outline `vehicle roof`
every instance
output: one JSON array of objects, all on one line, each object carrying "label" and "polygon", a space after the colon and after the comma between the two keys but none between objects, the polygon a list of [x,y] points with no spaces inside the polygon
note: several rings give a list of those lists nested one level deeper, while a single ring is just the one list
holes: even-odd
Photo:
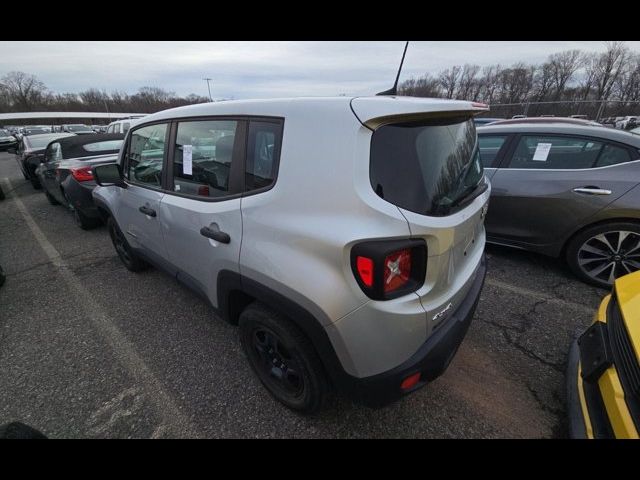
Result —
[{"label": "vehicle roof", "polygon": [[501,133],[550,133],[565,134],[595,137],[627,144],[640,149],[640,136],[624,131],[604,127],[562,123],[556,123],[551,120],[544,123],[519,123],[481,126],[477,127],[478,134]]},{"label": "vehicle roof", "polygon": [[509,124],[532,123],[532,124],[539,123],[545,123],[550,122],[571,124],[582,125],[590,125],[595,126],[599,125],[598,122],[583,119],[567,117],[524,117],[522,118],[498,120],[500,121],[495,124]]},{"label": "vehicle roof", "polygon": [[301,97],[268,99],[236,100],[204,103],[174,108],[151,114],[141,119],[136,125],[143,125],[147,123],[166,119],[216,115],[258,115],[281,117],[286,117],[302,107],[316,109],[331,110],[352,108],[354,112],[363,123],[374,118],[400,114],[405,115],[422,112],[461,111],[478,113],[488,110],[487,106],[467,101],[449,100],[445,99],[396,96],[380,96],[354,97],[341,96],[337,97]]},{"label": "vehicle roof", "polygon": [[85,156],[92,156],[99,155],[101,151],[103,155],[117,150],[108,150],[93,152],[89,152],[81,148],[83,146],[88,144],[114,140],[122,140],[125,138],[125,134],[90,134],[86,135],[77,135],[69,136],[59,139],[54,139],[49,143],[59,143],[62,149],[64,158],[77,158]]}]

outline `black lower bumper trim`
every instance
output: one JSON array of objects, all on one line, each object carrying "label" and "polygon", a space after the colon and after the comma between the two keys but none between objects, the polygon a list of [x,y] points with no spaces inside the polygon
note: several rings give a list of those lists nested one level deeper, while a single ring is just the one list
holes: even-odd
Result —
[{"label": "black lower bumper trim", "polygon": [[567,385],[567,407],[569,419],[569,434],[571,438],[585,439],[587,437],[584,414],[582,410],[578,389],[579,350],[577,340],[573,340],[569,352],[567,363],[566,379]]},{"label": "black lower bumper trim", "polygon": [[[483,255],[481,263],[477,269],[473,283],[465,299],[448,320],[435,331],[413,356],[402,364],[386,372],[369,377],[359,378],[348,375],[343,375],[338,388],[345,394],[360,403],[374,407],[385,405],[401,397],[406,394],[414,391],[441,375],[446,369],[461,343],[469,327],[477,306],[486,275],[486,259]],[[420,371],[420,381],[416,386],[406,391],[401,390],[400,385],[403,379]]]}]

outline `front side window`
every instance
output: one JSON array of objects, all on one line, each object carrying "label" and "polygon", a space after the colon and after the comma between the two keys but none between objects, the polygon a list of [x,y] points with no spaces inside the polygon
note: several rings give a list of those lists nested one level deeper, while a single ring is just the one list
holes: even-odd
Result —
[{"label": "front side window", "polygon": [[484,172],[480,157],[475,126],[472,119],[458,117],[449,119],[441,119],[425,122],[384,125],[373,133],[371,144],[370,175],[371,185],[378,196],[400,207],[420,214],[441,216],[453,213],[455,208],[478,187],[484,176]]},{"label": "front side window", "polygon": [[251,121],[249,127],[249,135],[245,171],[245,191],[249,191],[267,187],[275,181],[282,128],[282,124],[262,121]]},{"label": "front side window", "polygon": [[506,140],[507,136],[489,135],[479,136],[479,147],[481,160],[484,167],[488,168],[492,166],[499,152]]},{"label": "front side window", "polygon": [[145,184],[156,187],[160,187],[162,183],[162,179],[163,163],[165,151],[165,141],[167,130],[167,124],[158,124],[142,127],[132,132],[125,159],[126,163],[126,176],[129,180]]},{"label": "front side window", "polygon": [[173,190],[180,193],[210,198],[220,197],[228,194],[231,165],[238,122],[231,120],[209,120],[205,121],[178,122],[173,164]]},{"label": "front side window", "polygon": [[603,146],[602,142],[576,137],[538,135],[526,135],[521,137],[507,168],[522,169],[586,169],[594,166]]}]

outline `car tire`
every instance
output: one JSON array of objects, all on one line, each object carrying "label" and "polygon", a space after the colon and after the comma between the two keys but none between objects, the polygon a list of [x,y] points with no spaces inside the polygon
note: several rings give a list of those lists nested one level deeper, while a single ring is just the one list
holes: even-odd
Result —
[{"label": "car tire", "polygon": [[608,289],[613,285],[611,280],[640,269],[640,224],[631,222],[612,222],[592,226],[576,234],[569,242],[566,249],[566,261],[572,271],[583,281],[590,284]]},{"label": "car tire", "polygon": [[29,181],[30,181],[34,189],[39,190],[43,189],[42,188],[42,184],[41,186],[39,179],[35,175],[31,177],[29,177]]},{"label": "car tire", "polygon": [[100,223],[99,219],[95,219],[87,216],[77,208],[74,208],[73,211],[74,219],[76,223],[81,229],[85,230],[89,230],[97,227]]},{"label": "car tire", "polygon": [[239,318],[239,335],[242,348],[252,369],[262,383],[273,397],[291,409],[308,414],[314,413],[322,409],[329,391],[329,386],[323,366],[310,340],[286,317],[258,302],[254,302],[243,310]]},{"label": "car tire", "polygon": [[45,189],[45,195],[47,199],[51,205],[58,205],[61,203],[54,197]]},{"label": "car tire", "polygon": [[148,268],[148,264],[134,253],[113,217],[109,217],[107,225],[113,244],[120,259],[127,269],[133,272],[138,272]]}]

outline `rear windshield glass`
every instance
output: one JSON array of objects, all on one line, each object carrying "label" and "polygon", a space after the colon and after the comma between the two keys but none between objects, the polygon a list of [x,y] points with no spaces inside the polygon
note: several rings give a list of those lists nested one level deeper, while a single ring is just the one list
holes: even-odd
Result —
[{"label": "rear windshield glass", "polygon": [[380,197],[404,209],[426,215],[442,216],[455,212],[465,199],[474,192],[483,179],[484,174],[479,152],[475,126],[472,119],[464,118],[450,119],[416,123],[397,124],[382,126],[373,133],[371,147],[370,179],[373,188]]},{"label": "rear windshield glass", "polygon": [[82,146],[86,151],[99,153],[100,152],[110,152],[119,150],[124,140],[118,139],[120,140],[111,140],[92,143],[86,144]]}]

